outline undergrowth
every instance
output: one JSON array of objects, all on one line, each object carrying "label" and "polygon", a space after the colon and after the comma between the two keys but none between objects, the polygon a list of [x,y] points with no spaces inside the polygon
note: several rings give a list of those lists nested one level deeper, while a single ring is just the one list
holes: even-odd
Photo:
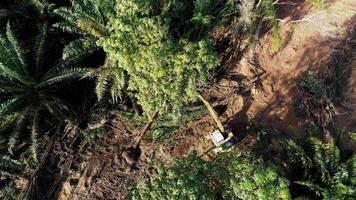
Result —
[{"label": "undergrowth", "polygon": [[241,152],[227,153],[219,156],[216,161],[210,162],[200,159],[194,152],[186,158],[181,160],[177,160],[172,168],[167,168],[161,167],[158,171],[158,176],[153,178],[149,182],[139,184],[137,188],[133,190],[127,199],[144,200],[177,199],[190,199],[194,200],[203,199],[209,200],[220,199],[267,199],[271,198],[278,199],[289,199],[290,197],[288,186],[290,182],[279,175],[276,169],[272,164],[268,163],[248,152],[242,153]]},{"label": "undergrowth", "polygon": [[[154,121],[152,126],[150,132],[154,140],[158,141],[162,139],[170,136],[176,133],[186,126],[190,122],[208,113],[208,112],[204,106],[200,106],[196,107],[188,107],[180,111],[179,115],[172,113],[165,114],[167,115],[160,116]],[[133,124],[137,127],[142,127],[149,121],[148,117],[136,115],[132,113],[126,112],[121,112],[111,111],[114,115],[118,116],[123,119],[124,119]]]},{"label": "undergrowth", "polygon": [[308,0],[311,2],[313,10],[315,11],[319,11],[324,9],[326,6],[327,0]]},{"label": "undergrowth", "polygon": [[307,133],[315,133],[319,132],[324,135],[324,140],[331,136],[330,135],[328,129],[332,125],[333,121],[334,107],[334,102],[331,100],[335,98],[329,95],[328,88],[326,85],[326,81],[319,78],[316,73],[312,72],[308,72],[297,82],[297,86],[299,93],[298,100],[294,102],[294,105],[296,113],[299,117],[303,118],[306,123],[307,127]]}]

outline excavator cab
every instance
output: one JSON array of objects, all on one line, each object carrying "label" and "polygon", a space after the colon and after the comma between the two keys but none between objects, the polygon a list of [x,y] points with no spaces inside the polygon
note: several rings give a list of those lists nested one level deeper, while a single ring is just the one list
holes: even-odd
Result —
[{"label": "excavator cab", "polygon": [[209,134],[209,138],[214,144],[216,148],[215,152],[216,150],[217,152],[222,151],[227,151],[231,149],[237,145],[237,141],[235,137],[230,128],[225,126],[224,130],[226,131],[222,132],[218,129],[217,129],[213,132]]},{"label": "excavator cab", "polygon": [[205,105],[207,108],[210,114],[215,121],[218,127],[218,129],[217,129],[208,135],[208,137],[214,143],[215,147],[215,149],[214,147],[216,153],[220,151],[228,151],[230,150],[237,145],[237,140],[233,133],[232,132],[231,128],[227,125],[223,126],[217,115],[215,111],[211,106],[208,101],[204,99],[200,94],[199,96],[198,96]]}]

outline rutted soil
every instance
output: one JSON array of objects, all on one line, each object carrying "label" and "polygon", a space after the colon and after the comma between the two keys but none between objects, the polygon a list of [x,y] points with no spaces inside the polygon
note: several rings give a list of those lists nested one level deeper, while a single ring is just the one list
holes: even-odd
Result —
[{"label": "rutted soil", "polygon": [[[271,52],[271,42],[274,38],[269,34],[265,34],[254,48],[250,48],[241,59],[241,54],[227,58],[222,72],[219,72],[217,83],[202,94],[213,104],[220,115],[221,121],[230,125],[237,136],[243,137],[243,129],[246,122],[252,120],[261,122],[271,128],[277,133],[303,136],[303,122],[294,114],[293,102],[298,95],[296,88],[296,80],[302,75],[309,70],[318,72],[321,76],[328,74],[334,50],[344,43],[356,21],[356,2],[352,0],[339,0],[332,3],[324,12],[310,12],[310,5],[302,0],[298,0],[290,4],[286,1],[281,1],[278,5],[278,16],[282,21],[282,48],[277,52]],[[140,181],[146,180],[155,173],[155,168],[159,163],[169,165],[172,158],[186,156],[191,150],[196,150],[199,155],[205,154],[213,145],[206,137],[208,133],[215,129],[214,121],[207,115],[191,123],[179,133],[156,144],[148,135],[142,142],[141,147],[143,154],[136,166],[128,167],[121,155],[123,144],[130,143],[127,139],[137,134],[138,127],[131,127],[129,123],[116,119],[112,121],[113,131],[105,137],[106,143],[110,146],[105,153],[91,156],[82,166],[81,170],[72,174],[65,183],[60,194],[60,199],[121,199]],[[355,128],[356,114],[356,64],[355,59],[351,66],[352,72],[346,87],[343,108],[346,114],[336,116],[336,122],[346,126],[351,129]],[[71,184],[71,180],[76,180],[77,184]],[[204,158],[210,158],[208,153]]]},{"label": "rutted soil", "polygon": [[294,112],[293,103],[296,99],[298,93],[296,89],[296,81],[302,75],[308,71],[313,71],[317,72],[322,76],[328,73],[334,49],[338,47],[347,37],[356,20],[356,2],[352,0],[342,0],[334,2],[324,11],[314,12],[304,15],[309,7],[307,4],[295,5],[282,4],[279,8],[283,16],[285,11],[292,10],[292,15],[283,19],[282,26],[282,35],[283,41],[281,49],[276,53],[271,52],[271,36],[264,37],[257,46],[256,51],[251,50],[236,66],[233,71],[237,73],[246,71],[251,73],[252,65],[250,61],[253,57],[257,55],[258,62],[264,73],[259,79],[261,81],[252,94],[251,101],[247,108],[246,115],[248,119],[260,121],[281,133],[299,135],[303,132],[303,124]]}]

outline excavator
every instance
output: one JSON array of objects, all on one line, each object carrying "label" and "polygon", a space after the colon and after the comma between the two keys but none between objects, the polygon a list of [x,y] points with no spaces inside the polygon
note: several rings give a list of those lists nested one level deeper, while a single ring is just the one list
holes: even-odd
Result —
[{"label": "excavator", "polygon": [[233,133],[232,132],[231,128],[227,125],[223,126],[217,115],[215,111],[211,106],[208,101],[204,99],[200,94],[199,98],[204,104],[207,108],[210,114],[216,123],[218,128],[208,135],[208,138],[213,142],[215,146],[214,149],[216,153],[219,152],[228,151],[232,149],[237,145],[237,139]]},{"label": "excavator", "polygon": [[[224,126],[222,124],[218,118],[216,113],[207,100],[205,100],[202,95],[198,95],[199,98],[204,104],[207,108],[210,114],[216,123],[218,128],[208,135],[208,138],[213,142],[215,146],[213,148],[215,152],[228,151],[237,145],[237,140],[233,133],[228,125]],[[136,163],[139,158],[141,154],[141,150],[139,146],[141,141],[143,137],[150,129],[154,121],[159,115],[158,109],[153,115],[152,119],[150,120],[138,135],[133,141],[133,143],[122,152],[122,157],[126,160],[128,164],[132,165]]]}]

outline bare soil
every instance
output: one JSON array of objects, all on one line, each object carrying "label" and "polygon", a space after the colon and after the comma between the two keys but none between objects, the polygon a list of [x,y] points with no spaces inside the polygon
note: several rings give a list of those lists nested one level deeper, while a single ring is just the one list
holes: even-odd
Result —
[{"label": "bare soil", "polygon": [[259,121],[269,126],[276,131],[284,134],[303,135],[303,129],[304,125],[294,112],[293,103],[298,95],[296,88],[296,82],[302,75],[308,71],[315,71],[321,76],[326,75],[328,72],[334,49],[338,47],[347,37],[352,27],[355,23],[356,9],[356,2],[351,0],[340,0],[331,4],[326,10],[309,13],[305,11],[309,9],[308,4],[304,3],[300,5],[297,3],[292,5],[282,4],[279,8],[281,16],[285,16],[285,12],[292,10],[291,15],[284,18],[282,24],[282,35],[283,41],[281,49],[277,53],[271,52],[271,45],[272,35],[267,35],[261,39],[255,50],[251,49],[233,69],[233,72],[242,73],[247,76],[251,76],[250,70],[254,68],[250,61],[256,55],[260,67],[265,73],[259,78],[261,82],[257,85],[251,96],[251,101],[247,108],[246,115],[249,120],[254,120]]}]

